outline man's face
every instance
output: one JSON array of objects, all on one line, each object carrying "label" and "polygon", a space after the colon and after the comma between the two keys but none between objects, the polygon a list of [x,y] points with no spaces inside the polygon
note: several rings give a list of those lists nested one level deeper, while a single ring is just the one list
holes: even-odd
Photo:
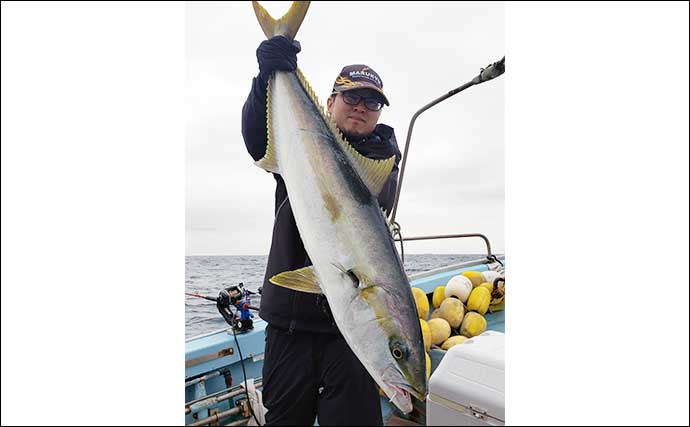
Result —
[{"label": "man's face", "polygon": [[[340,130],[345,134],[357,137],[365,137],[372,133],[375,128],[382,110],[374,111],[370,108],[375,104],[374,100],[378,101],[383,105],[382,97],[375,91],[370,89],[355,89],[346,92],[338,93],[336,97],[330,96],[327,101],[327,109],[333,118]],[[356,104],[351,104],[357,100]]]}]

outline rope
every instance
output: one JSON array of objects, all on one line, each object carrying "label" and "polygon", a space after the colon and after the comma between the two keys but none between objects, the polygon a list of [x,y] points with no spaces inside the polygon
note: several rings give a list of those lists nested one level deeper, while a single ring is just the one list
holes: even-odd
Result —
[{"label": "rope", "polygon": [[496,257],[497,256],[492,254],[492,255],[487,257],[487,259],[491,262],[496,262],[502,266],[500,267],[504,267],[504,264]]},{"label": "rope", "polygon": [[401,251],[401,259],[404,266],[404,248],[403,239],[401,233],[401,226],[395,221],[393,221],[390,225],[390,231],[394,240],[397,236],[398,237],[400,241]]}]

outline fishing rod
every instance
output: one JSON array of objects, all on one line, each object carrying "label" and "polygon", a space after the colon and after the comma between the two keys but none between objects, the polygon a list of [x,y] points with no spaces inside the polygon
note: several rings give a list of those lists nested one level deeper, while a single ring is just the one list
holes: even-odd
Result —
[{"label": "fishing rod", "polygon": [[[211,297],[193,293],[185,292],[185,296],[186,295],[199,298],[208,300],[214,302],[218,302],[219,297]],[[249,305],[248,308],[255,311],[261,310],[257,307]],[[251,295],[257,293],[246,290],[246,292]]]},{"label": "fishing rod", "polygon": [[[216,298],[211,297],[189,292],[185,292],[186,295],[203,299],[215,302],[217,308],[224,319],[231,327],[234,340],[238,350],[240,363],[244,379],[244,392],[247,398],[247,402],[250,411],[257,425],[261,426],[254,412],[247,385],[247,379],[243,356],[237,336],[238,332],[242,333],[253,329],[252,315],[248,310],[254,310],[258,312],[259,308],[250,305],[250,296],[257,293],[244,289],[244,285],[241,281],[238,285],[228,287],[221,290]],[[235,314],[230,310],[233,305],[236,309]],[[241,317],[238,319],[236,315],[239,311]],[[261,294],[261,288],[259,288],[258,294]]]},{"label": "fishing rod", "polygon": [[185,292],[185,295],[191,296],[204,299],[215,302],[217,301],[217,298],[210,297],[192,293]]},{"label": "fishing rod", "polygon": [[[212,297],[190,292],[185,292],[186,295],[215,302],[218,310],[226,322],[236,331],[241,333],[253,329],[253,323],[252,319],[254,315],[250,313],[250,310],[259,311],[259,307],[252,306],[250,296],[258,293],[244,289],[244,285],[241,281],[238,285],[232,286],[222,289],[216,298]],[[235,307],[236,311],[233,313],[230,307]]]}]

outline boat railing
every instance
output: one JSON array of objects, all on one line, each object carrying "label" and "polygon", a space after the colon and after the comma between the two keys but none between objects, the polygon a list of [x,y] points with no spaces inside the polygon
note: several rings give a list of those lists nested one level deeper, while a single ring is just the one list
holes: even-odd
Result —
[{"label": "boat railing", "polygon": [[400,168],[400,173],[393,206],[390,216],[389,224],[395,224],[395,218],[403,181],[407,157],[409,152],[412,131],[416,120],[423,112],[452,96],[470,87],[487,81],[496,78],[505,72],[505,55],[501,60],[489,65],[485,68],[481,69],[480,74],[468,82],[457,88],[452,90],[427,104],[418,110],[413,116],[408,127],[408,131]]},{"label": "boat railing", "polygon": [[496,257],[492,254],[490,242],[486,236],[478,233],[460,234],[438,235],[412,237],[402,238],[400,231],[400,226],[395,220],[401,191],[412,132],[416,119],[425,111],[448,98],[472,86],[479,84],[497,77],[505,72],[505,55],[501,60],[489,65],[485,69],[481,69],[480,74],[470,81],[459,87],[452,90],[427,104],[418,110],[413,116],[408,127],[406,142],[404,149],[398,182],[393,207],[390,214],[389,223],[389,227],[395,241],[401,241],[401,256],[404,263],[404,251],[403,242],[408,241],[453,238],[480,237],[485,241],[487,250],[487,259],[493,261],[497,261]]},{"label": "boat railing", "polygon": [[467,233],[463,234],[434,235],[427,236],[403,237],[399,236],[394,238],[395,241],[400,241],[404,242],[406,241],[429,240],[439,239],[458,238],[467,238],[478,237],[484,240],[486,247],[487,254],[486,255],[487,259],[493,260],[494,258],[491,249],[490,241],[485,235],[478,233]]},{"label": "boat railing", "polygon": [[429,240],[455,238],[472,238],[477,237],[483,239],[486,245],[486,260],[489,262],[497,262],[502,265],[500,260],[492,253],[489,239],[484,235],[480,233],[449,234],[443,235],[433,235],[409,237],[402,237],[399,224],[394,222],[390,228],[391,234],[395,242],[400,242],[401,254],[401,258],[404,264],[404,242],[408,241]]}]

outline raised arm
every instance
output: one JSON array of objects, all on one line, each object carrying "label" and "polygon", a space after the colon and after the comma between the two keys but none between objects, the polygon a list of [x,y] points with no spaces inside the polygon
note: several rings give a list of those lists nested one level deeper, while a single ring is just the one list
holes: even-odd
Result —
[{"label": "raised arm", "polygon": [[276,36],[262,42],[257,49],[256,53],[260,71],[257,77],[253,78],[251,90],[242,110],[242,133],[245,144],[249,153],[255,161],[261,159],[265,154],[267,143],[267,112],[266,95],[269,78],[275,70],[288,71],[294,71],[297,67],[297,60],[296,55],[301,49],[299,42],[289,40],[282,36]]}]

